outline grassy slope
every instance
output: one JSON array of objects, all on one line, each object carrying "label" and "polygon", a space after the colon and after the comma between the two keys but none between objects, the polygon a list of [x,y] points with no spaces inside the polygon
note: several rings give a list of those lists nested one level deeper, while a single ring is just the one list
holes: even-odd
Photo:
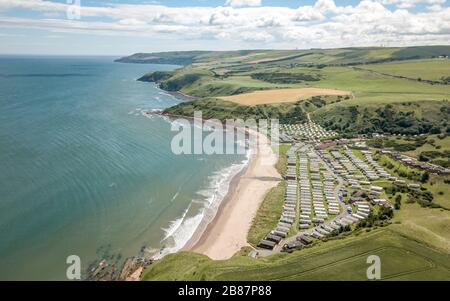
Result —
[{"label": "grassy slope", "polygon": [[[418,157],[422,152],[427,151],[435,151],[450,150],[450,136],[446,136],[444,139],[440,139],[435,135],[430,135],[428,139],[427,138],[427,143],[417,148],[413,151],[406,152],[406,154],[414,157]],[[434,143],[430,144],[430,140],[434,140]]]},{"label": "grassy slope", "polygon": [[[423,145],[414,147],[414,150],[407,150],[403,152],[410,156],[414,157],[418,157],[422,151],[441,151],[446,149],[450,149],[450,136],[446,136],[441,139],[436,135],[429,135],[425,137],[425,143]],[[423,137],[406,137],[388,136],[382,138],[383,144],[383,148],[387,150],[394,150],[403,151],[400,149],[395,149],[394,145],[391,145],[391,142],[395,144],[396,147],[405,146],[413,146],[417,140],[424,139]]]},{"label": "grassy slope", "polygon": [[379,138],[373,138],[369,143],[388,150],[392,150],[401,152],[409,156],[414,157],[420,160],[422,156],[428,157],[429,162],[446,167],[450,166],[450,159],[447,153],[450,149],[450,136],[444,135],[427,135],[429,136],[409,137],[397,137],[395,136]]},{"label": "grassy slope", "polygon": [[428,183],[424,184],[424,188],[425,187],[432,193],[433,193],[434,198],[434,202],[449,210],[450,210],[450,184],[444,183],[445,179],[450,180],[449,176],[443,177],[445,176],[431,175],[430,180]]},{"label": "grassy slope", "polygon": [[[405,165],[400,162],[386,156],[381,156],[380,162],[383,166],[384,163],[390,163],[393,168],[389,169],[387,165],[386,169],[394,175],[405,180],[409,183],[419,183],[426,188],[433,194],[434,198],[433,202],[449,210],[450,210],[450,184],[443,182],[447,179],[448,181],[450,178],[449,176],[445,176],[431,175],[429,181],[423,184],[420,182],[421,174],[423,173],[415,169],[409,167]],[[403,178],[399,175],[399,171],[401,172],[405,172],[409,174],[415,174],[417,179],[411,180]]]},{"label": "grassy slope", "polygon": [[246,120],[253,119],[257,120],[262,119],[268,119],[275,118],[279,119],[281,123],[293,123],[304,122],[307,118],[301,107],[301,103],[286,103],[274,105],[266,105],[248,106],[240,105],[235,103],[217,99],[209,99],[202,99],[191,102],[185,102],[165,110],[166,113],[188,116],[193,116],[195,111],[202,111],[203,117],[204,119],[215,118],[220,120],[233,119],[241,119]]},{"label": "grassy slope", "polygon": [[[272,230],[275,228],[281,215],[286,187],[286,182],[283,180],[278,186],[271,189],[265,197],[253,220],[252,225],[247,236],[248,242],[254,246],[258,244],[260,240]],[[290,149],[291,145],[282,144],[280,147],[279,159],[276,165],[278,172],[283,175],[286,169],[287,159],[286,153]]]},{"label": "grassy slope", "polygon": [[372,70],[378,72],[392,75],[397,76],[401,76],[413,79],[421,78],[423,80],[441,81],[442,76],[445,78],[450,76],[450,60],[446,59],[427,59],[425,60],[419,60],[396,62],[381,64],[366,65],[360,68],[368,70]]},{"label": "grassy slope", "polygon": [[247,239],[250,244],[256,247],[261,239],[263,239],[269,232],[275,228],[281,215],[282,211],[284,195],[286,188],[286,183],[287,182],[283,181],[275,187],[270,190],[265,197],[252,223],[252,225],[247,236]]},{"label": "grassy slope", "polygon": [[[450,254],[450,211],[442,209],[423,208],[416,204],[409,204],[403,201],[401,210],[397,211],[394,219],[394,224],[390,228],[395,231],[439,249]],[[399,222],[402,224],[396,224],[395,222]]]},{"label": "grassy slope", "polygon": [[377,255],[381,257],[382,267],[382,278],[390,279],[427,280],[430,275],[437,279],[450,279],[450,266],[449,255],[421,244],[417,242],[385,229],[370,232],[360,232],[360,235],[323,243],[316,247],[306,249],[289,254],[278,254],[270,257],[254,259],[243,255],[234,257],[226,261],[212,261],[206,256],[184,252],[167,256],[158,263],[151,266],[144,272],[144,280],[366,280],[367,259],[368,255]]}]

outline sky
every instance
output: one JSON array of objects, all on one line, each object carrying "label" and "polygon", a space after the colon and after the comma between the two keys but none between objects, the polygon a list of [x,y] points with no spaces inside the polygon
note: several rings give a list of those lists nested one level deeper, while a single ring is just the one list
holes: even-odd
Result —
[{"label": "sky", "polygon": [[127,55],[139,52],[194,50],[280,49],[334,48],[360,46],[450,45],[450,10],[448,0],[268,0],[105,0],[0,0],[0,54],[71,55]]}]

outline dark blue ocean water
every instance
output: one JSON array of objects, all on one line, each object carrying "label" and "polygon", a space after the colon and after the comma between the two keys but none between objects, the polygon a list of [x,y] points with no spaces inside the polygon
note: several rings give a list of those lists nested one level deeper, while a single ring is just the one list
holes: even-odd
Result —
[{"label": "dark blue ocean water", "polygon": [[144,247],[146,253],[151,254],[163,247],[168,251],[175,251],[189,239],[209,206],[220,201],[226,192],[229,179],[241,168],[246,156],[176,156],[171,152],[170,142],[175,133],[170,131],[171,122],[165,118],[143,114],[146,110],[161,109],[183,101],[156,88],[154,84],[135,81],[147,71],[172,69],[176,66],[119,64],[113,62],[113,58],[39,57],[0,57],[0,280],[19,279],[65,279],[67,255],[80,255],[83,271],[91,263],[106,256],[120,258],[136,255]]}]

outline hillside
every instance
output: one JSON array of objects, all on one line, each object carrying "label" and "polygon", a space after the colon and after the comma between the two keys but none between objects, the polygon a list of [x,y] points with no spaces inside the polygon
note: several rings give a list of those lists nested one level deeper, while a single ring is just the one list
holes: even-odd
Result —
[{"label": "hillside", "polygon": [[[238,108],[240,113],[235,116],[246,117],[241,113],[249,110],[251,116],[255,116],[253,110],[260,110],[251,106],[266,105],[265,112],[275,113],[266,117],[280,117],[276,104],[285,103],[296,104],[299,115],[296,122],[301,122],[306,113],[311,113],[311,118],[327,128],[341,131],[347,134],[379,132],[412,135],[426,133],[436,134],[449,131],[448,122],[450,115],[450,87],[448,79],[450,78],[450,46],[424,46],[422,47],[390,48],[371,47],[363,48],[293,50],[259,50],[216,52],[176,52],[145,54],[138,54],[118,60],[125,62],[178,64],[185,66],[172,72],[156,72],[147,74],[138,80],[157,82],[162,89],[170,91],[177,91],[200,98],[190,105],[182,105],[168,109],[166,113],[192,114],[192,108],[213,113],[211,117],[221,118],[225,116],[231,118],[236,115],[230,114],[230,105],[223,101],[235,102],[240,105],[248,105],[248,109]],[[340,96],[330,96],[330,90],[342,91]],[[316,94],[301,93],[303,91],[317,91]],[[268,110],[267,106],[276,107]],[[294,120],[288,117],[285,121]]]},{"label": "hillside", "polygon": [[293,50],[252,50],[230,51],[184,51],[170,52],[148,53],[138,53],[115,60],[118,62],[133,63],[189,65],[194,64],[200,65],[205,64],[229,65],[236,64],[270,64],[283,62],[305,64],[345,65],[360,64],[413,59],[417,59],[434,58],[440,56],[450,56],[450,51],[448,46],[423,46],[419,47],[412,47],[400,48],[396,47],[388,48],[375,47],[361,48],[325,49]]},{"label": "hillside", "polygon": [[239,253],[229,260],[221,261],[214,261],[203,255],[188,252],[184,252],[168,255],[159,262],[151,266],[144,272],[143,280],[195,280],[231,280],[235,281],[244,280],[251,281],[278,280],[368,280],[365,273],[367,266],[367,255],[374,251],[381,256],[383,264],[382,279],[397,280],[419,280],[448,279],[450,275],[450,268],[448,258],[448,253],[427,246],[407,237],[400,230],[394,229],[393,231],[385,229],[376,230],[370,233],[361,233],[357,236],[327,242],[313,248],[309,248],[289,254],[278,254],[263,258],[254,259],[248,256],[246,252]]}]

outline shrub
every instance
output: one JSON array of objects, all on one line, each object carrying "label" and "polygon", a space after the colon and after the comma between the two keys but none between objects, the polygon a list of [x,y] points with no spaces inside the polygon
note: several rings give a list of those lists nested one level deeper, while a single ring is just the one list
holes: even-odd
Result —
[{"label": "shrub", "polygon": [[422,175],[421,180],[422,184],[423,183],[429,182],[428,181],[430,178],[430,176],[428,172],[424,172]]}]

